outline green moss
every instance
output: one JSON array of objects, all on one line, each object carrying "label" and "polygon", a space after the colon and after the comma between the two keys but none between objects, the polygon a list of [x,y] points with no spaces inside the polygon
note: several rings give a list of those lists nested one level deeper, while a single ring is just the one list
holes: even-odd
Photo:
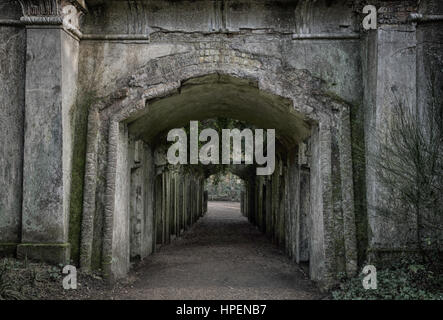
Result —
[{"label": "green moss", "polygon": [[66,264],[70,263],[70,243],[22,243],[17,246],[17,258],[22,259],[28,259],[41,261],[53,264],[60,264],[58,263]]},{"label": "green moss", "polygon": [[73,118],[73,150],[72,169],[71,184],[70,207],[69,236],[69,242],[71,246],[71,259],[74,263],[78,264],[80,256],[80,244],[83,196],[83,188],[85,168],[86,147],[87,139],[87,133],[88,111],[91,105],[96,101],[95,94],[91,92],[81,95],[83,96],[77,99],[77,104],[74,109]]}]

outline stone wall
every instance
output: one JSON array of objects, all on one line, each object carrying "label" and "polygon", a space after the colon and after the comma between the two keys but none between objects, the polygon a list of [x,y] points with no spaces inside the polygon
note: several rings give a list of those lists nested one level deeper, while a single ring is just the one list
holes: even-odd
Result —
[{"label": "stone wall", "polygon": [[[50,0],[52,11],[11,0],[0,0],[0,151],[0,251],[56,262],[80,259],[81,265],[97,269],[119,259],[112,267],[116,274],[123,275],[128,270],[130,256],[144,258],[158,244],[166,243],[201,216],[204,200],[201,178],[169,168],[154,169],[150,146],[159,132],[177,124],[186,117],[211,116],[222,110],[231,116],[247,118],[261,126],[279,126],[286,151],[282,152],[278,169],[271,178],[248,179],[242,203],[243,212],[296,261],[309,260],[312,279],[325,280],[324,272],[354,271],[354,240],[348,234],[356,225],[359,262],[365,262],[367,245],[370,252],[404,250],[414,238],[409,224],[397,225],[386,221],[373,210],[383,192],[367,155],[376,153],[377,140],[370,134],[374,130],[385,130],[396,95],[423,115],[432,99],[440,103],[442,98],[442,1],[375,1],[379,11],[379,29],[367,32],[360,29],[362,1],[261,1],[243,0],[221,1],[86,1],[88,11],[78,1],[70,1],[84,17],[79,27],[63,24],[65,1]],[[138,164],[130,143],[145,139]],[[299,163],[301,148],[307,141],[310,161]],[[216,94],[222,105],[206,106]],[[355,144],[366,149],[360,160]],[[354,215],[353,194],[359,203]],[[175,94],[172,100],[160,99]],[[352,132],[347,130],[350,117]],[[232,105],[243,105],[242,111]],[[193,103],[193,111],[185,106]],[[408,20],[410,13],[419,13]],[[197,87],[199,81],[207,86]]]},{"label": "stone wall", "polygon": [[[369,225],[368,234],[369,257],[372,261],[383,260],[383,255],[390,259],[414,250],[417,244],[416,237],[416,230],[413,219],[400,221],[377,213],[377,207],[383,204],[383,200],[389,191],[379,182],[374,171],[375,166],[373,158],[377,156],[377,141],[389,131],[389,123],[396,120],[392,118],[392,111],[395,106],[400,104],[420,114],[427,112],[433,91],[437,96],[437,101],[441,101],[441,72],[433,73],[431,69],[426,69],[426,65],[432,65],[434,70],[442,62],[441,45],[442,41],[438,31],[441,27],[441,21],[442,7],[434,1],[410,1],[405,3],[397,1],[380,1],[379,29],[367,32],[362,37],[362,63],[364,78],[364,96],[363,100],[367,164],[366,169],[367,208],[367,217]],[[423,15],[416,19],[408,17],[412,11]]]},{"label": "stone wall", "polygon": [[[0,23],[0,191],[0,254],[14,254],[16,245],[21,239],[22,201],[23,145],[25,94],[25,57],[26,48],[25,44],[26,38],[25,31],[22,26],[9,23]],[[13,20],[21,17],[21,11],[16,1],[1,1],[0,6],[0,20]]]}]

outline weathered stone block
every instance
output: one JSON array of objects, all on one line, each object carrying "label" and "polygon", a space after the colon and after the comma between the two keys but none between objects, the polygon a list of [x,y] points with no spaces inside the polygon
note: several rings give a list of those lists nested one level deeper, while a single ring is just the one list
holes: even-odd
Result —
[{"label": "weathered stone block", "polygon": [[33,260],[42,261],[53,264],[68,264],[70,261],[70,244],[66,243],[62,244],[50,244],[42,243],[44,244],[35,243],[37,244],[31,243],[29,244],[24,243],[17,245],[17,257],[20,259],[25,259],[25,258]]}]

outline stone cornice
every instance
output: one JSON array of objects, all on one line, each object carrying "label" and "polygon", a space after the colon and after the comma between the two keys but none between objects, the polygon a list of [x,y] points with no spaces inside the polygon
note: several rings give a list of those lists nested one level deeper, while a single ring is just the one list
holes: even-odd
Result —
[{"label": "stone cornice", "polygon": [[24,16],[19,20],[26,24],[47,25],[59,25],[63,24],[63,18],[60,16]]},{"label": "stone cornice", "polygon": [[21,27],[25,24],[23,22],[19,20],[9,19],[0,19],[0,26],[12,26]]}]

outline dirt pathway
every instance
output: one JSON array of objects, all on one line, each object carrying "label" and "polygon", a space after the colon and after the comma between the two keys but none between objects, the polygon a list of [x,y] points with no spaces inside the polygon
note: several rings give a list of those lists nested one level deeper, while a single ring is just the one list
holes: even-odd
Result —
[{"label": "dirt pathway", "polygon": [[310,299],[322,297],[311,281],[301,272],[298,266],[293,263],[275,246],[240,214],[238,203],[226,202],[210,202],[208,213],[180,238],[175,240],[169,245],[162,247],[159,252],[138,265],[129,276],[129,283],[123,288],[113,294],[113,299]]}]

